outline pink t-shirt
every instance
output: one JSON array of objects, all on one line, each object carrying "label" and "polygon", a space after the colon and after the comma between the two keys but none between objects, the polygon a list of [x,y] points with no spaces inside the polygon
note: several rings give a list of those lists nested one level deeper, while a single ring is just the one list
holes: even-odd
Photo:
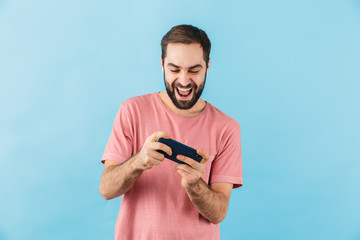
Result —
[{"label": "pink t-shirt", "polygon": [[[234,183],[234,188],[242,186],[242,173],[240,135],[240,126],[235,120],[208,103],[202,112],[194,117],[188,118],[177,115],[169,110],[162,102],[157,92],[128,99],[121,106],[116,116],[111,134],[101,161],[111,160],[121,163],[125,161],[140,150],[147,137],[156,131],[165,131],[169,133],[172,139],[176,140],[196,149],[205,149],[211,157],[206,164],[206,170],[202,177],[206,183],[221,182]],[[122,196],[120,209],[115,229],[115,239],[123,239],[145,240],[191,239],[203,240],[220,239],[219,224],[213,224],[199,214],[181,185],[181,177],[174,168],[178,164],[166,158],[161,164],[143,172],[129,191]]]}]

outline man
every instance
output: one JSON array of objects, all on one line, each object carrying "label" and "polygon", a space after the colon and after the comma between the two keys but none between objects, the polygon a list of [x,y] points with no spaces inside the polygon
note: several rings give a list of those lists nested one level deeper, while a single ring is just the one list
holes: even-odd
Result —
[{"label": "man", "polygon": [[[100,186],[100,193],[107,200],[122,196],[121,206],[115,229],[115,239],[207,239],[220,239],[219,224],[226,216],[232,189],[242,185],[242,174],[240,140],[240,126],[236,121],[200,98],[205,82],[209,66],[210,42],[205,32],[191,25],[179,25],[172,28],[163,38],[161,42],[162,51],[161,64],[164,75],[166,91],[130,98],[122,104],[115,119],[112,131],[102,159],[105,164]],[[157,141],[160,137],[174,139],[196,149],[198,154],[203,158],[200,163],[190,158],[179,155],[176,158],[188,164],[179,164],[164,158],[164,155],[156,150],[161,150],[172,156],[172,149],[166,145]]]}]

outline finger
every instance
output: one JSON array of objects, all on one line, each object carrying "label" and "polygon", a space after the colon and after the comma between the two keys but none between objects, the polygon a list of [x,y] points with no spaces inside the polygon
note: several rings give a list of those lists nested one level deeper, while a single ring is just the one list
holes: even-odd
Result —
[{"label": "finger", "polygon": [[152,149],[159,150],[161,150],[165,152],[170,156],[172,155],[172,149],[167,145],[163,143],[159,142],[155,142],[151,145]]},{"label": "finger", "polygon": [[164,154],[161,153],[155,150],[154,150],[150,152],[152,153],[151,154],[150,157],[158,161],[163,161],[164,159]]},{"label": "finger", "polygon": [[162,160],[153,159],[155,160],[152,161],[152,165],[160,165],[162,162]]},{"label": "finger", "polygon": [[149,142],[154,142],[158,141],[159,138],[170,138],[170,135],[166,132],[162,131],[158,131],[156,132],[155,132],[148,138]]},{"label": "finger", "polygon": [[195,169],[199,171],[201,171],[201,167],[200,163],[193,159],[182,155],[177,155],[177,157],[176,158],[181,161],[189,165],[194,169]]},{"label": "finger", "polygon": [[190,175],[196,174],[198,172],[195,169],[185,164],[179,164],[175,167],[177,171],[178,170],[182,170],[181,171],[186,173]]},{"label": "finger", "polygon": [[197,154],[199,154],[202,158],[203,159],[199,162],[202,164],[206,163],[209,159],[210,158],[209,155],[205,150],[199,149],[198,151],[197,149]]},{"label": "finger", "polygon": [[187,172],[181,169],[176,169],[179,174],[183,177],[187,179],[191,178],[191,175]]}]

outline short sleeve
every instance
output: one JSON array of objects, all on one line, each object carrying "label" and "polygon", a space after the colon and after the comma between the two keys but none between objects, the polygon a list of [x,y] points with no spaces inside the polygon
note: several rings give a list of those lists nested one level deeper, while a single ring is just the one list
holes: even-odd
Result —
[{"label": "short sleeve", "polygon": [[132,156],[133,152],[132,142],[133,138],[133,134],[132,125],[130,120],[128,108],[128,105],[125,101],[120,107],[114,121],[112,130],[107,144],[102,157],[101,162],[103,163],[107,160],[117,161],[115,162],[121,163],[127,160]]},{"label": "short sleeve", "polygon": [[230,183],[234,184],[234,188],[242,187],[242,166],[241,149],[240,126],[236,121],[232,126],[227,129],[221,139],[220,147],[219,151],[214,160],[212,164],[211,171],[210,183],[219,182],[223,182]]}]

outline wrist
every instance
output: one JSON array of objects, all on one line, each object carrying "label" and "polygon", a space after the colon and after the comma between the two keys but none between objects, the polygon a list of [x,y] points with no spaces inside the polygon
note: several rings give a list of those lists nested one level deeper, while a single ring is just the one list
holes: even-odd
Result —
[{"label": "wrist", "polygon": [[129,164],[130,166],[131,171],[135,173],[137,172],[141,172],[140,173],[144,171],[145,170],[141,164],[139,164],[140,162],[138,158],[140,156],[138,156],[139,154],[138,153],[134,155],[131,160]]},{"label": "wrist", "polygon": [[201,195],[207,188],[206,183],[200,178],[197,182],[190,184],[188,184],[184,187],[186,191],[187,192],[191,194],[197,194]]}]

